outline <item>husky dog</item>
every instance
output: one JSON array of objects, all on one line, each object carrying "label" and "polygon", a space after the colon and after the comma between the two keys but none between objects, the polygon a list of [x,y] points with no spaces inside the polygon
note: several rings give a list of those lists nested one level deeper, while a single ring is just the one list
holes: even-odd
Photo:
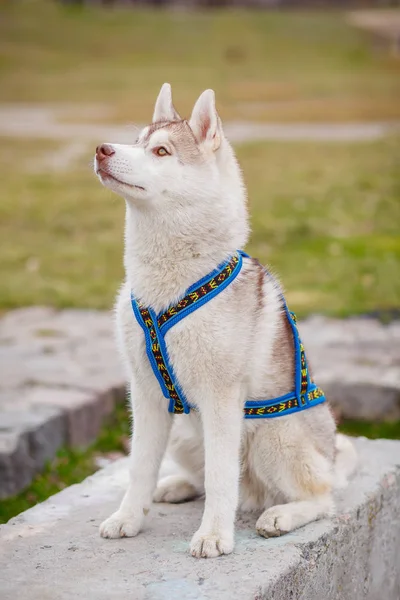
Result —
[{"label": "husky dog", "polygon": [[[205,507],[201,525],[191,540],[190,551],[194,557],[212,557],[231,553],[234,547],[234,522],[237,509],[260,511],[256,531],[263,537],[278,536],[334,512],[333,487],[344,486],[356,463],[355,451],[349,440],[336,434],[334,420],[326,403],[295,413],[270,419],[243,419],[244,404],[248,399],[275,398],[293,389],[294,373],[293,335],[284,311],[280,287],[256,260],[245,257],[238,277],[209,302],[180,321],[164,336],[170,362],[190,405],[197,408],[188,414],[172,416],[147,356],[144,334],[132,312],[131,295],[158,314],[185,297],[186,290],[246,245],[249,234],[248,212],[242,175],[232,149],[224,135],[212,90],[205,90],[198,99],[189,120],[182,119],[174,108],[169,84],[163,85],[156,101],[152,124],[144,128],[133,145],[103,144],[96,149],[95,171],[102,183],[125,199],[126,209],[124,266],[127,274],[116,303],[117,332],[120,349],[129,374],[134,425],[130,465],[130,484],[119,509],[100,525],[100,534],[106,538],[137,536],[153,501],[177,503],[205,494]],[[177,472],[156,482],[167,446]]]}]

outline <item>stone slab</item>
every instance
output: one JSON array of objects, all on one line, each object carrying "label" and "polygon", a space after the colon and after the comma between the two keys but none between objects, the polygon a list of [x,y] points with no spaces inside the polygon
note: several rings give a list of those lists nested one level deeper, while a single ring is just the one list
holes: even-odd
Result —
[{"label": "stone slab", "polygon": [[400,442],[360,438],[355,441],[360,458],[359,468],[348,488],[337,493],[338,517],[313,523],[280,538],[264,539],[255,534],[256,515],[243,515],[238,519],[236,548],[232,555],[208,560],[192,558],[188,552],[190,538],[200,522],[203,505],[201,500],[179,505],[158,504],[152,507],[145,529],[137,538],[106,540],[98,536],[98,525],[117,507],[127,483],[127,459],[122,459],[79,484],[66,489],[0,527],[0,595],[3,600],[126,600],[302,600],[397,600],[400,596],[400,572],[398,558],[400,551]]},{"label": "stone slab", "polygon": [[400,420],[400,321],[393,321],[389,324],[385,325],[374,319],[365,317],[339,320],[320,316],[313,316],[300,323],[299,328],[316,381],[324,390],[329,401],[339,416],[347,418],[375,420]]},{"label": "stone slab", "polygon": [[43,469],[47,461],[52,459],[60,446],[64,444],[66,439],[64,418],[61,411],[53,407],[39,406],[34,412],[24,411],[22,415],[18,412],[1,412],[0,445],[0,498],[14,495],[30,483],[35,473]]},{"label": "stone slab", "polygon": [[46,461],[52,459],[60,446],[67,444],[74,446],[85,446],[96,438],[106,415],[111,413],[117,401],[123,398],[125,391],[125,379],[114,341],[112,317],[110,313],[86,310],[66,310],[60,311],[44,307],[33,307],[9,312],[0,321],[0,499],[15,494],[30,483],[35,474],[42,469]]}]

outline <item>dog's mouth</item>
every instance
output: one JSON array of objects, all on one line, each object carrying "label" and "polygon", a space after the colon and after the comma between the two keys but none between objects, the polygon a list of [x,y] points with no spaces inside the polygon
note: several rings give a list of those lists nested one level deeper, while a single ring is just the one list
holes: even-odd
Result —
[{"label": "dog's mouth", "polygon": [[98,168],[96,172],[96,174],[100,176],[102,180],[109,180],[114,181],[118,184],[137,189],[144,191],[145,191],[145,188],[141,186],[127,183],[117,178],[113,175],[112,175],[107,171],[104,170],[100,168]]}]

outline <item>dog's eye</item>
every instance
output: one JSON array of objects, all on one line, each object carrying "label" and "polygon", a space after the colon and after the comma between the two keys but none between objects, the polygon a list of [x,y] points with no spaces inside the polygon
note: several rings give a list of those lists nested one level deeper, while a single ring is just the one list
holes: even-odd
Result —
[{"label": "dog's eye", "polygon": [[165,156],[170,154],[167,150],[166,148],[161,146],[161,147],[156,148],[154,151],[155,154],[160,157]]}]

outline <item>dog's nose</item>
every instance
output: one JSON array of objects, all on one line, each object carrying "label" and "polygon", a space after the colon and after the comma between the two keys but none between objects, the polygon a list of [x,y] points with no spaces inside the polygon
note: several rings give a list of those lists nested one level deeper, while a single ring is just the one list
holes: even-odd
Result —
[{"label": "dog's nose", "polygon": [[96,149],[96,157],[99,162],[110,156],[112,156],[115,152],[111,144],[100,144]]}]

